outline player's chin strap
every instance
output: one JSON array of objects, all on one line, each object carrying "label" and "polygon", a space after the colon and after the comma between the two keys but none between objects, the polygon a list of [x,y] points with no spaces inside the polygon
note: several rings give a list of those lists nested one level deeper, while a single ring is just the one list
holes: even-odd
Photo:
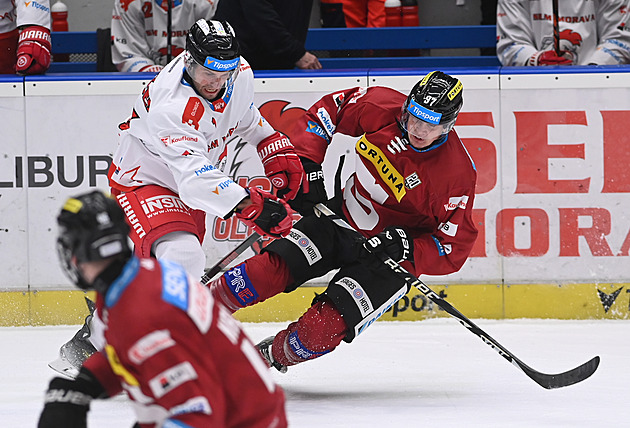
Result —
[{"label": "player's chin strap", "polygon": [[[450,315],[457,319],[460,323],[508,361],[525,373],[529,377],[541,386],[547,389],[553,389],[568,386],[583,381],[592,375],[598,367],[600,359],[598,355],[587,362],[571,370],[557,374],[546,374],[535,370],[524,363],[508,350],[427,286],[419,279],[398,264],[384,253],[375,253],[377,257],[409,286],[414,286],[430,300]],[[354,228],[325,205],[320,203],[314,206],[315,214],[326,216],[339,226],[357,232]]]}]

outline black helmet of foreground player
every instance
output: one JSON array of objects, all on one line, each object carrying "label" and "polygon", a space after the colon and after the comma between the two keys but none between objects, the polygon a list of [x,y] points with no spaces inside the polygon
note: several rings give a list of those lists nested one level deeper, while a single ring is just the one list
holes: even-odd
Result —
[{"label": "black helmet of foreground player", "polygon": [[441,134],[446,134],[452,129],[463,104],[462,92],[463,88],[461,81],[440,71],[433,71],[421,79],[412,89],[403,106],[400,122],[405,138],[413,126],[414,122],[419,120],[433,125],[442,127]]},{"label": "black helmet of foreground player", "polygon": [[[57,241],[57,251],[61,265],[69,279],[80,288],[86,290],[93,289],[104,294],[111,283],[120,273],[124,265],[131,256],[131,251],[128,242],[129,227],[126,222],[124,213],[115,200],[98,191],[94,191],[67,200],[57,218],[59,233]],[[100,260],[111,260],[108,266],[97,278],[90,282],[85,278],[79,267],[81,263],[102,261]]]},{"label": "black helmet of foreground player", "polygon": [[240,65],[240,48],[233,29],[227,21],[219,21],[200,19],[189,29],[186,40],[186,51],[184,59],[187,72],[195,80],[196,68],[201,67],[212,72],[230,72],[229,77],[222,87],[229,87],[236,78]]}]

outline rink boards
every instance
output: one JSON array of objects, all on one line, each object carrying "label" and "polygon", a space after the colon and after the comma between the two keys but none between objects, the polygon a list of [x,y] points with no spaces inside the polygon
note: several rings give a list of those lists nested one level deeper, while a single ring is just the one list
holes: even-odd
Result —
[{"label": "rink boards", "polygon": [[[422,277],[468,317],[629,318],[630,190],[630,140],[625,127],[630,121],[630,73],[623,68],[549,68],[542,70],[521,69],[445,70],[463,80],[465,101],[456,128],[477,167],[479,177],[473,214],[480,233],[470,258],[458,273],[444,277]],[[55,215],[66,197],[95,188],[107,190],[106,174],[116,142],[117,124],[127,119],[134,101],[153,75],[100,74],[0,78],[0,105],[4,152],[0,160],[0,269],[2,276],[0,299],[0,325],[77,323],[86,314],[81,297],[63,277],[54,253]],[[273,126],[285,133],[298,115],[325,93],[354,86],[385,85],[407,93],[416,81],[430,70],[370,71],[343,72],[257,74],[255,103]],[[308,305],[316,288],[303,287],[298,292],[238,313],[240,319],[266,321],[296,318]],[[228,143],[232,161],[227,167],[232,177],[241,184],[269,187],[255,152],[236,135]],[[250,233],[241,223],[208,218],[208,232],[204,245],[210,266]],[[384,319],[418,319],[443,315],[428,302],[412,293],[388,311]],[[340,154],[348,154],[342,176],[347,177],[354,166],[351,137],[335,137],[323,166],[328,178],[333,176]],[[309,285],[322,286],[321,280]]]},{"label": "rink boards", "polygon": [[[514,284],[510,285],[476,284],[431,285],[431,289],[469,318],[500,319],[538,318],[567,319],[629,319],[630,305],[630,283],[598,284],[573,283],[569,284]],[[76,324],[81,324],[88,313],[84,299],[86,293],[79,291],[43,291],[26,293],[12,292],[0,292],[0,326]],[[240,310],[235,315],[241,322],[289,322],[297,320],[310,305],[316,293],[321,294],[325,287],[314,285],[306,285],[289,294],[281,294],[255,306]],[[439,317],[450,317],[415,288],[393,305],[380,319],[388,321],[417,321]],[[94,298],[94,293],[88,293],[87,297]]]}]

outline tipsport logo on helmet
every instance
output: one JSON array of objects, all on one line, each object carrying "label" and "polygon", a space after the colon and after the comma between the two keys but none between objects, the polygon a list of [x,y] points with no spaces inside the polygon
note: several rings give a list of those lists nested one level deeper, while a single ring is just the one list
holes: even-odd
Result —
[{"label": "tipsport logo on helmet", "polygon": [[231,71],[237,68],[239,64],[240,58],[237,58],[229,60],[221,60],[211,57],[207,57],[204,63],[204,67],[205,67],[211,70],[218,71]]},{"label": "tipsport logo on helmet", "polygon": [[434,124],[439,124],[441,119],[442,115],[441,113],[434,112],[425,108],[413,100],[411,100],[409,105],[407,109],[412,115],[426,122]]}]

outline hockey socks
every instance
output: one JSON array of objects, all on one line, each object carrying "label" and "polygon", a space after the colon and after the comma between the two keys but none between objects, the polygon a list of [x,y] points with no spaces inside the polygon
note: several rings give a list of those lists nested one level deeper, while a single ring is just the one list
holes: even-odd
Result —
[{"label": "hockey socks", "polygon": [[288,328],[276,334],[272,347],[272,355],[274,360],[284,366],[288,366],[319,357],[331,351],[337,347],[346,335],[347,328],[343,318],[333,304],[327,298],[314,304],[302,315],[298,321],[290,324]]}]

